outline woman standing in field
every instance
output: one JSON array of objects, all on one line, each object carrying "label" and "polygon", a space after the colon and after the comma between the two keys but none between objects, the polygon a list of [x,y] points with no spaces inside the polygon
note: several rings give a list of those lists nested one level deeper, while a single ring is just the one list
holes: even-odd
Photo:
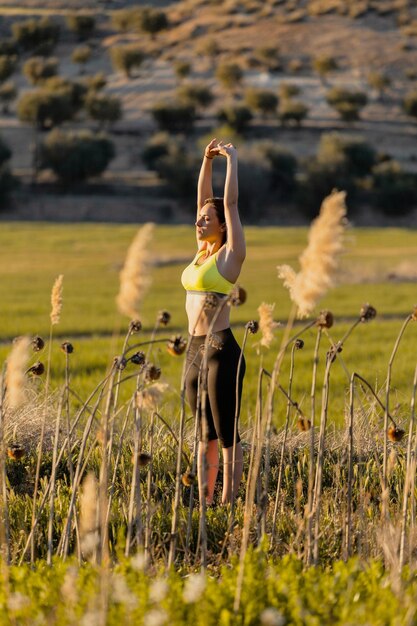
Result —
[{"label": "woman standing in field", "polygon": [[[196,233],[198,247],[196,256],[182,274],[182,283],[186,291],[186,309],[189,325],[190,341],[187,359],[186,391],[188,400],[195,416],[197,416],[197,399],[200,368],[203,358],[203,348],[208,332],[216,336],[208,350],[207,396],[206,411],[208,434],[208,445],[206,455],[200,442],[198,459],[198,470],[201,501],[203,463],[206,463],[207,479],[206,504],[212,503],[219,466],[218,440],[221,444],[223,457],[223,486],[222,503],[231,502],[236,496],[242,476],[243,454],[239,436],[236,432],[236,443],[234,455],[234,425],[236,409],[236,380],[240,350],[230,328],[230,306],[222,306],[222,301],[229,294],[238,278],[246,254],[244,234],[238,211],[238,199],[237,152],[235,146],[212,140],[206,147],[198,181]],[[213,159],[220,155],[226,158],[227,166],[224,193],[224,198],[213,197],[212,182],[212,169]],[[240,404],[245,364],[243,359],[239,373],[238,402]],[[216,307],[208,307],[210,300],[218,303]],[[206,298],[210,294],[215,294],[214,298]],[[200,441],[202,430],[200,422]]]}]

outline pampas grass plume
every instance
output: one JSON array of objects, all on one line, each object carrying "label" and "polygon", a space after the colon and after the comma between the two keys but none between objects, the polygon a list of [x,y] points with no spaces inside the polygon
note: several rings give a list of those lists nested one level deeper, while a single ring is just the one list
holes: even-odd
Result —
[{"label": "pampas grass plume", "polygon": [[262,336],[260,341],[260,345],[266,347],[264,348],[269,348],[274,338],[274,331],[279,325],[279,323],[274,321],[273,316],[273,312],[276,304],[268,304],[263,302],[258,308],[259,320],[259,326]]},{"label": "pampas grass plume", "polygon": [[30,356],[30,351],[31,341],[29,337],[19,337],[14,343],[11,353],[7,361],[6,380],[8,406],[13,409],[19,408],[24,403],[27,398],[27,379],[26,374],[27,366]]},{"label": "pampas grass plume", "polygon": [[51,296],[51,312],[50,316],[51,324],[54,325],[58,324],[60,321],[60,317],[62,309],[63,297],[63,281],[64,275],[60,274],[55,281],[52,289]]},{"label": "pampas grass plume", "polygon": [[278,275],[284,282],[284,286],[289,289],[291,298],[298,308],[297,314],[300,319],[309,315],[326,292],[333,284],[334,273],[337,267],[338,257],[343,250],[343,243],[346,226],[346,217],[345,192],[339,192],[335,191],[324,199],[321,207],[319,216],[314,220],[310,228],[307,246],[300,257],[300,270],[298,274],[288,265],[278,266]]},{"label": "pampas grass plume", "polygon": [[153,235],[154,226],[151,222],[143,225],[136,235],[127,252],[124,266],[120,274],[120,286],[119,293],[116,299],[117,305],[119,312],[133,319],[137,318],[139,309],[142,301],[151,283],[150,270],[150,261],[148,247]]},{"label": "pampas grass plume", "polygon": [[90,471],[85,478],[82,485],[80,504],[80,532],[81,548],[84,554],[88,555],[92,553],[97,545],[98,539],[97,516],[97,481],[94,474]]}]

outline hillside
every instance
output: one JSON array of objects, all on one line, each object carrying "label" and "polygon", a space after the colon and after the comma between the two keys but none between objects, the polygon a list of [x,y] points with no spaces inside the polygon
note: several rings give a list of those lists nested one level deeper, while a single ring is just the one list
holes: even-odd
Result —
[{"label": "hillside", "polygon": [[[323,134],[335,131],[349,137],[359,137],[374,149],[377,163],[393,160],[402,173],[417,174],[417,121],[403,110],[403,99],[416,89],[417,70],[417,11],[410,2],[390,0],[362,1],[317,0],[260,2],[256,0],[218,2],[214,0],[151,3],[165,9],[169,26],[154,36],[134,30],[122,32],[115,27],[114,15],[133,4],[128,2],[71,2],[71,11],[79,6],[95,20],[94,29],[86,41],[93,51],[82,75],[70,56],[80,43],[66,25],[68,2],[27,0],[16,7],[14,2],[1,2],[1,40],[10,38],[13,23],[47,17],[61,28],[58,44],[50,54],[59,59],[59,75],[74,82],[102,71],[108,81],[102,93],[120,98],[123,117],[107,129],[118,153],[101,178],[77,186],[77,196],[73,197],[74,187],[62,189],[48,169],[33,174],[33,145],[44,140],[46,133],[36,133],[31,125],[20,121],[17,115],[19,97],[35,89],[22,74],[22,67],[33,52],[22,52],[12,78],[18,90],[17,99],[0,118],[0,134],[12,150],[11,169],[21,184],[1,212],[2,219],[96,219],[129,221],[153,219],[185,221],[193,197],[170,187],[170,181],[145,166],[142,157],[144,146],[159,131],[151,110],[157,102],[172,103],[180,86],[203,85],[210,90],[211,103],[198,107],[196,120],[183,137],[178,149],[194,157],[185,173],[191,187],[196,175],[197,159],[203,139],[219,128],[218,113],[222,107],[244,103],[249,87],[279,95],[281,108],[284,102],[282,87],[290,92],[289,101],[301,103],[308,113],[300,124],[279,121],[279,113],[263,115],[252,108],[252,121],[232,136],[247,161],[257,163],[260,142],[268,140],[289,150],[297,161],[297,179],[303,181],[308,175],[306,163],[315,157]],[[279,188],[276,197],[266,192],[259,197],[265,207],[260,216],[252,206],[247,212],[248,220],[285,221],[297,222],[305,220],[305,212],[299,209],[302,196],[282,194]],[[375,211],[368,192],[369,182],[365,175],[358,188],[364,192],[354,218],[361,223],[375,222],[402,224],[417,224],[415,211],[401,217],[401,210]],[[354,121],[344,121],[334,107],[326,101],[328,91],[335,87],[364,94],[367,101]],[[136,44],[146,57],[129,78],[113,68],[110,50],[127,44]],[[223,63],[235,63],[244,75],[239,83],[229,88],[220,82],[216,72]],[[81,112],[61,125],[63,130],[97,129],[97,124]],[[314,65],[319,56],[334,60],[335,69],[320,76]],[[175,72],[179,62],[189,65],[189,73],[182,79]],[[265,173],[259,172],[253,183],[265,186]],[[403,196],[406,203],[417,204],[417,194]],[[378,90],[377,77],[385,84]],[[336,176],[334,186],[340,186],[340,177]]]}]

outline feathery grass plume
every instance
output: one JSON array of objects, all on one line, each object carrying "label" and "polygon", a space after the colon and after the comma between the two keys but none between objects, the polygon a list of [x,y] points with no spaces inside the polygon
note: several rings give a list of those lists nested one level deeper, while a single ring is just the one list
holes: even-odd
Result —
[{"label": "feathery grass plume", "polygon": [[52,289],[51,296],[51,313],[50,315],[51,325],[57,325],[60,321],[60,317],[62,309],[63,299],[62,295],[63,293],[63,274],[60,274],[55,281]]},{"label": "feathery grass plume", "polygon": [[274,331],[279,325],[279,323],[274,321],[273,316],[273,312],[276,304],[268,304],[264,302],[257,309],[259,316],[259,326],[262,336],[260,341],[260,345],[266,347],[264,348],[269,348],[274,338]]},{"label": "feathery grass plume", "polygon": [[284,282],[284,286],[289,289],[291,298],[298,308],[297,314],[299,318],[307,317],[312,311],[319,300],[333,284],[333,276],[337,266],[337,260],[343,249],[343,240],[347,222],[346,215],[345,192],[332,192],[322,203],[319,216],[314,220],[310,228],[307,246],[300,257],[300,270],[297,274],[289,265],[278,266],[278,275]]},{"label": "feathery grass plume", "polygon": [[98,544],[99,538],[97,520],[97,503],[98,499],[97,490],[97,481],[94,474],[90,471],[87,475],[82,484],[80,504],[80,531],[81,549],[85,556],[91,556]]},{"label": "feathery grass plume", "polygon": [[148,247],[153,235],[154,227],[154,223],[147,223],[139,230],[129,248],[126,257],[123,269],[120,273],[120,286],[119,293],[116,299],[118,310],[123,314],[133,319],[138,318],[138,311],[145,294],[149,288],[151,283],[150,268],[150,260]]},{"label": "feathery grass plume", "polygon": [[19,337],[14,343],[11,353],[7,361],[6,380],[8,406],[12,409],[17,409],[23,404],[27,398],[27,379],[26,375],[27,367],[30,356],[31,339],[27,337]]},{"label": "feathery grass plume", "polygon": [[163,400],[164,395],[167,391],[170,386],[166,383],[157,382],[147,386],[142,389],[143,390],[137,392],[136,396],[136,400],[138,407],[142,407],[148,410],[155,410],[159,405],[160,407]]}]

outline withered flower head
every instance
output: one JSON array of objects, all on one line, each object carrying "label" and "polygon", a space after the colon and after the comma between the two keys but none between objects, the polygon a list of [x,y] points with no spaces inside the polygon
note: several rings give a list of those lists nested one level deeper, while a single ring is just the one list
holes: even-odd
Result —
[{"label": "withered flower head", "polygon": [[224,343],[217,334],[213,333],[209,336],[208,344],[209,342],[209,346],[215,349],[220,351],[224,347]]},{"label": "withered flower head", "polygon": [[142,351],[138,351],[131,356],[130,359],[131,362],[136,365],[142,365],[145,363],[146,359],[145,353]]},{"label": "withered flower head", "polygon": [[121,371],[124,370],[127,364],[127,361],[125,357],[121,356],[116,356],[114,359],[114,364],[117,369]]},{"label": "withered flower head", "polygon": [[72,354],[74,350],[73,345],[69,342],[66,341],[61,344],[61,348],[65,354]]},{"label": "withered flower head", "polygon": [[337,345],[333,346],[328,350],[327,355],[327,359],[332,361],[331,362],[333,363],[335,361],[337,354],[342,352],[343,348],[341,345],[335,344]]},{"label": "withered flower head", "polygon": [[43,363],[39,361],[36,361],[26,372],[27,374],[31,374],[33,375],[40,376],[45,372],[45,368]]},{"label": "withered flower head", "polygon": [[361,307],[360,314],[360,318],[362,323],[363,322],[369,321],[375,318],[377,313],[375,308],[371,305],[367,303]]},{"label": "withered flower head", "polygon": [[298,338],[299,339],[296,339],[294,343],[295,347],[295,349],[299,350],[303,349],[304,345],[304,341],[302,339]]},{"label": "withered flower head", "polygon": [[140,331],[142,328],[142,324],[140,320],[132,320],[129,325],[129,329],[131,333],[135,333],[140,332]]},{"label": "withered flower head", "polygon": [[247,322],[246,327],[251,334],[255,334],[258,332],[259,328],[259,324],[257,320],[249,320],[251,321]]},{"label": "withered flower head", "polygon": [[39,336],[37,334],[32,340],[32,348],[34,352],[36,352],[40,351],[44,348],[45,344],[44,340]]},{"label": "withered flower head", "polygon": [[402,440],[404,436],[405,432],[405,431],[395,426],[391,425],[388,429],[388,437],[390,441],[394,442],[398,442]]},{"label": "withered flower head", "polygon": [[316,320],[316,326],[323,328],[327,328],[329,329],[333,326],[334,320],[333,314],[328,310],[322,310]]},{"label": "withered flower head", "polygon": [[205,297],[203,308],[207,310],[214,309],[216,309],[218,305],[219,301],[219,299],[217,295],[213,293],[208,293]]},{"label": "withered flower head", "polygon": [[151,381],[157,380],[160,378],[161,374],[161,369],[156,366],[153,364],[149,363],[146,368],[146,377],[145,375],[146,380]]},{"label": "withered flower head", "polygon": [[143,467],[149,464],[152,458],[150,454],[146,452],[142,452],[138,454],[138,465],[141,467]]},{"label": "withered flower head", "polygon": [[167,311],[159,311],[157,320],[160,325],[167,326],[169,323],[171,319],[171,314]]},{"label": "withered flower head", "polygon": [[311,426],[311,422],[309,419],[300,417],[297,421],[297,427],[300,432],[305,432],[310,430]]},{"label": "withered flower head", "polygon": [[10,458],[14,460],[19,460],[23,458],[25,454],[25,449],[23,445],[16,443],[14,443],[9,445],[7,449],[7,453],[9,457]]},{"label": "withered flower head", "polygon": [[174,356],[178,356],[184,353],[185,349],[186,349],[187,343],[181,336],[175,336],[170,339],[167,345],[167,349],[168,353]]},{"label": "withered flower head", "polygon": [[190,486],[194,483],[196,479],[196,475],[192,472],[188,470],[182,475],[182,482],[185,486],[189,487]]},{"label": "withered flower head", "polygon": [[247,298],[247,292],[241,287],[237,284],[236,284],[230,293],[229,298],[229,304],[232,306],[239,306],[245,303]]},{"label": "withered flower head", "polygon": [[417,321],[417,305],[414,305],[413,310],[411,316],[411,317],[413,321]]}]

